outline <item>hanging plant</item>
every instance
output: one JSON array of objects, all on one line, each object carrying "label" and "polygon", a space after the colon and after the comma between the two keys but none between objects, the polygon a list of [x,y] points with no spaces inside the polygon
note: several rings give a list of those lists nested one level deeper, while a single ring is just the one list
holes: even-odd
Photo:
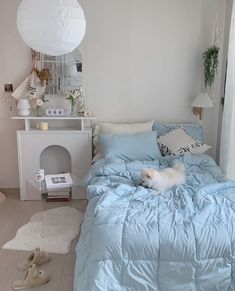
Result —
[{"label": "hanging plant", "polygon": [[218,63],[219,49],[217,46],[213,45],[213,46],[208,48],[203,54],[204,68],[204,80],[205,88],[211,88],[215,80],[216,75],[218,66]]}]

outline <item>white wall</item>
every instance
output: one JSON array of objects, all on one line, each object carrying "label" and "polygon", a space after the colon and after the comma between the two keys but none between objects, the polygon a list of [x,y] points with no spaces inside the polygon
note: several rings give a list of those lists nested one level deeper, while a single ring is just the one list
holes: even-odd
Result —
[{"label": "white wall", "polygon": [[86,37],[82,47],[85,61],[85,91],[88,98],[88,107],[93,109],[99,120],[119,122],[126,121],[147,120],[151,119],[170,122],[199,122],[192,114],[191,102],[203,88],[203,69],[202,54],[207,47],[211,46],[215,27],[215,20],[218,19],[219,38],[217,44],[220,48],[220,62],[217,79],[213,92],[214,108],[205,110],[204,119],[201,123],[204,127],[207,143],[212,145],[211,155],[216,159],[217,141],[217,133],[219,125],[220,95],[222,75],[224,29],[226,5],[227,0],[179,0],[175,1],[169,0],[138,0],[126,1],[102,0],[98,1],[85,0],[81,1],[85,10],[88,24]]},{"label": "white wall", "polygon": [[16,27],[16,13],[20,0],[9,1],[7,0],[2,0],[0,3],[0,66],[1,70],[0,77],[0,188],[13,188],[18,187],[18,171],[17,158],[16,135],[16,131],[18,128],[22,128],[22,123],[10,120],[11,114],[9,110],[9,105],[5,101],[4,88],[4,84],[11,83],[16,86],[22,82],[26,75],[30,73],[31,63],[30,54],[30,50],[23,42],[18,34]]},{"label": "white wall", "polygon": [[[189,122],[194,120],[190,105],[193,99],[201,89],[202,82],[202,70],[201,53],[210,43],[208,39],[212,32],[214,24],[213,16],[217,9],[223,21],[226,0],[127,0],[81,0],[80,2],[84,8],[87,19],[87,34],[81,47],[84,61],[84,85],[88,108],[93,110],[99,121],[138,121],[154,119],[160,121],[170,121]],[[15,23],[16,13],[20,0],[0,0],[0,67],[4,69],[0,75],[0,96],[2,96],[3,83],[14,82],[17,86],[30,70],[30,59],[29,50],[23,43],[18,35]],[[23,125],[10,120],[7,105],[0,102],[0,188],[18,186],[15,129]],[[213,125],[210,121],[205,120],[206,132],[210,133]],[[214,136],[209,135],[208,141],[216,144]]]},{"label": "white wall", "polygon": [[[214,107],[205,110],[203,121],[204,128],[206,135],[206,140],[212,147],[210,153],[218,162],[217,152],[217,148],[219,144],[217,140],[221,119],[219,113],[221,110],[221,100],[223,90],[225,70],[224,63],[226,63],[227,53],[227,45],[229,33],[229,25],[225,28],[225,21],[229,21],[231,14],[229,16],[229,11],[227,11],[227,18],[226,15],[226,5],[228,5],[228,10],[231,5],[229,4],[230,0],[226,1],[216,0],[208,0],[202,2],[202,10],[201,31],[200,46],[202,51],[213,44],[214,34],[216,23],[217,18],[217,35],[214,40],[216,45],[220,48],[219,57],[219,64],[218,71],[215,83],[213,88],[209,91],[209,95],[213,98]],[[226,41],[224,44],[224,39]]]},{"label": "white wall", "polygon": [[84,48],[85,65],[88,69],[85,76],[86,84],[86,93],[89,98],[89,106],[100,119],[110,121],[129,121],[155,119],[169,121],[190,121],[192,117],[190,105],[193,97],[198,92],[199,84],[200,67],[198,63],[200,56],[201,1],[187,0],[164,0],[158,1],[154,0],[112,1],[105,0],[95,1],[82,1],[87,17],[88,28]]}]

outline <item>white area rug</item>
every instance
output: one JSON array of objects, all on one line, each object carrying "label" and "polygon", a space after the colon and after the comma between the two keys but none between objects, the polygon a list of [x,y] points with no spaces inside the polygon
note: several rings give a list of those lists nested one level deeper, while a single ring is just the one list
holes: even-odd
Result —
[{"label": "white area rug", "polygon": [[61,207],[37,213],[32,216],[29,223],[19,228],[14,239],[6,243],[2,248],[6,249],[21,250],[30,251],[38,247],[45,251],[53,253],[61,254],[65,254],[69,252],[70,248],[71,241],[76,237],[79,232],[80,228],[83,218],[83,214],[72,207]]},{"label": "white area rug", "polygon": [[6,196],[2,193],[0,191],[0,203],[4,202],[6,200]]}]

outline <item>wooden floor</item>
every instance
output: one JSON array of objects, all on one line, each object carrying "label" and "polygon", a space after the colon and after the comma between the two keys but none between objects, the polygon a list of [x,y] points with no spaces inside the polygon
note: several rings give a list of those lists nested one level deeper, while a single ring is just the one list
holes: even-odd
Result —
[{"label": "wooden floor", "polygon": [[[15,236],[17,229],[29,221],[30,217],[35,213],[49,209],[65,206],[70,206],[74,207],[81,212],[84,213],[86,208],[87,202],[86,200],[75,200],[63,203],[63,202],[58,203],[41,201],[20,201],[18,195],[9,195],[6,201],[0,204],[0,247]],[[72,243],[70,253],[66,255],[60,255],[52,254],[52,261],[40,267],[50,275],[50,282],[41,287],[28,289],[26,290],[39,291],[73,291],[73,283],[75,256],[75,248],[78,238],[76,238]],[[24,272],[18,271],[17,268],[18,263],[25,260],[30,252],[7,250],[0,248],[0,291],[13,291],[11,285],[13,281],[23,278]]]}]

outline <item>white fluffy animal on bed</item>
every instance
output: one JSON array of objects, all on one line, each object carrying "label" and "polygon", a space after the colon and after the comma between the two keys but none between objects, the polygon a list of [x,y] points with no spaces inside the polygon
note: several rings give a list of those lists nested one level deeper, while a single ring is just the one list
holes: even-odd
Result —
[{"label": "white fluffy animal on bed", "polygon": [[185,180],[184,167],[182,163],[177,163],[171,168],[166,168],[162,170],[148,169],[144,169],[141,173],[141,182],[140,184],[144,187],[146,187],[151,188],[156,190],[158,194],[167,190],[176,185],[184,184]]}]

